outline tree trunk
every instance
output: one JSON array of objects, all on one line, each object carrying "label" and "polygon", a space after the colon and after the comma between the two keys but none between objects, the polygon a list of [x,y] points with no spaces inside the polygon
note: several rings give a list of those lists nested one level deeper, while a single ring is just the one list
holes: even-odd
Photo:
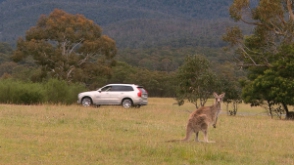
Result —
[{"label": "tree trunk", "polygon": [[286,113],[286,115],[285,119],[290,119],[290,115],[287,104],[283,103],[282,104],[284,109]]},{"label": "tree trunk", "polygon": [[267,100],[269,111],[271,118],[272,119],[273,119],[273,115],[272,104],[271,105],[270,101]]}]

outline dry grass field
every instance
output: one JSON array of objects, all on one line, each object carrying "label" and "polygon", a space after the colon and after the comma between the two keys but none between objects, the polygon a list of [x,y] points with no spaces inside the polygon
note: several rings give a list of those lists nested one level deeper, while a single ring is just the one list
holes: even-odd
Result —
[{"label": "dry grass field", "polygon": [[[219,118],[217,128],[210,127],[208,133],[209,140],[213,140],[217,143],[198,143],[193,141],[185,142],[165,142],[169,140],[184,138],[185,134],[185,128],[189,113],[196,109],[189,102],[182,106],[176,106],[174,99],[164,98],[149,98],[149,105],[141,108],[123,109],[122,107],[108,106],[96,108],[92,107],[86,108],[79,105],[64,106],[60,105],[40,105],[36,106],[0,105],[0,165],[49,165],[53,164],[60,165],[124,165],[192,165],[197,164],[210,165],[236,165],[240,164],[249,165],[286,165],[294,164],[294,121],[289,121],[273,119],[265,115],[264,110],[259,108],[252,108],[247,105],[241,105],[237,117],[227,116],[224,111]],[[202,132],[199,139],[203,138]]]}]

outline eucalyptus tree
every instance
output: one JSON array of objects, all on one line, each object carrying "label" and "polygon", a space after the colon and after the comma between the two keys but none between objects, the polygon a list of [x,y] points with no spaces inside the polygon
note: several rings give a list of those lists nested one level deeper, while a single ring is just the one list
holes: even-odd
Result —
[{"label": "eucalyptus tree", "polygon": [[56,9],[48,15],[41,15],[36,25],[30,28],[26,33],[25,38],[20,38],[17,42],[17,47],[12,57],[16,61],[20,61],[31,55],[39,67],[40,65],[42,73],[39,75],[43,78],[56,78],[68,81],[74,81],[89,82],[94,81],[98,77],[102,77],[110,74],[111,67],[115,62],[114,58],[117,51],[115,41],[107,36],[102,34],[102,29],[92,21],[79,14],[74,15],[58,9]]},{"label": "eucalyptus tree", "polygon": [[177,94],[177,100],[179,105],[183,105],[185,99],[192,103],[197,107],[195,108],[199,108],[199,106],[204,106],[208,98],[209,98],[216,88],[216,76],[213,72],[211,68],[210,63],[204,56],[200,55],[194,55],[190,56],[187,56],[182,66],[180,66],[177,72],[178,87]]},{"label": "eucalyptus tree", "polygon": [[261,0],[257,1],[243,0],[234,0],[229,10],[231,16],[235,21],[250,25],[253,29],[252,33],[245,35],[239,26],[229,28],[223,39],[229,43],[232,49],[236,50],[236,59],[240,67],[248,71],[248,80],[243,82],[244,87],[243,92],[243,97],[245,101],[250,103],[253,105],[259,105],[264,102],[266,102],[270,105],[282,105],[288,118],[290,114],[288,106],[294,104],[293,96],[292,92],[290,92],[293,86],[294,72],[290,72],[294,57],[293,59],[294,51],[294,18],[293,9],[294,5],[292,0]]}]

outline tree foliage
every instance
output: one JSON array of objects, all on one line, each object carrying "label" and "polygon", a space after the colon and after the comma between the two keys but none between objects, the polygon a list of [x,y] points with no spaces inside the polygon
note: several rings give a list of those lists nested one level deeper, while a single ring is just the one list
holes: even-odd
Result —
[{"label": "tree foliage", "polygon": [[8,43],[0,42],[0,63],[6,62],[9,58],[9,56],[12,52],[13,50],[12,48]]},{"label": "tree foliage", "polygon": [[68,81],[78,81],[87,82],[92,81],[95,77],[109,75],[110,71],[110,67],[114,64],[114,58],[116,54],[116,48],[114,40],[102,34],[102,31],[100,27],[92,21],[87,19],[83,16],[78,14],[74,16],[56,8],[49,16],[43,15],[38,20],[37,25],[29,29],[26,33],[25,39],[20,38],[17,43],[17,48],[13,55],[13,59],[16,61],[20,61],[29,56],[32,56],[36,63],[40,66],[42,71],[40,75],[43,78],[51,77]]},{"label": "tree foliage", "polygon": [[187,56],[184,63],[178,70],[177,75],[178,83],[178,87],[177,98],[179,105],[183,104],[185,99],[194,104],[197,108],[200,106],[204,106],[204,105],[209,97],[216,89],[216,76],[212,71],[210,65],[210,63],[204,56],[200,55],[194,55],[190,56]]},{"label": "tree foliage", "polygon": [[226,105],[227,114],[230,115],[236,115],[238,110],[238,106],[242,101],[241,94],[242,96],[242,88],[239,79],[244,79],[244,75],[245,73],[241,70],[237,69],[235,65],[232,63],[226,62],[228,63],[223,63],[222,65],[218,65],[217,70],[213,70],[217,76],[216,87],[218,89],[214,90],[219,93],[223,92],[227,95],[225,96],[223,101],[225,102],[227,106]]},{"label": "tree foliage", "polygon": [[280,0],[271,1],[265,0],[260,0],[258,5],[254,7],[250,4],[251,0],[235,0],[230,8],[230,14],[232,18],[236,21],[240,21],[244,23],[252,25],[254,28],[252,35],[244,35],[239,27],[233,27],[228,29],[227,34],[222,38],[226,41],[232,45],[237,51],[240,56],[237,57],[241,65],[245,67],[248,66],[261,66],[270,67],[272,62],[278,58],[279,46],[282,44],[292,44],[294,37],[293,29],[294,23],[294,18],[292,8],[294,5],[291,0],[280,1]]},{"label": "tree foliage", "polygon": [[292,0],[275,0],[271,1],[265,0],[260,0],[257,5],[248,0],[234,0],[234,1],[230,8],[230,16],[236,21],[240,21],[246,24],[251,24],[254,28],[252,34],[248,35],[244,35],[240,27],[233,27],[229,29],[223,39],[232,45],[230,47],[235,49],[239,66],[248,70],[248,80],[243,82],[243,97],[245,101],[250,103],[253,105],[259,105],[265,102],[270,106],[274,105],[281,104],[287,115],[289,114],[288,105],[294,105],[293,95],[291,91],[293,86],[293,72],[291,72],[294,60],[293,57],[294,31],[294,20],[293,9],[294,5]]},{"label": "tree foliage", "polygon": [[[210,61],[212,61],[217,64],[222,63],[231,59],[229,58],[232,54],[226,53],[220,48],[198,47],[190,47],[185,47],[178,48],[174,47],[153,47],[146,49],[142,48],[134,49],[126,48],[128,49],[119,49],[116,59],[120,61],[123,61],[131,65],[143,68],[154,71],[164,71],[169,72],[176,71],[178,67],[180,67],[184,62],[186,54],[205,54],[205,57]],[[226,56],[223,55],[226,54]]]},{"label": "tree foliage", "polygon": [[123,62],[118,62],[116,66],[113,69],[112,75],[110,79],[108,79],[103,83],[98,86],[105,85],[105,83],[125,83],[138,84],[142,86],[148,91],[148,95],[151,97],[174,97],[176,92],[175,91],[176,85],[175,76],[175,72],[154,71],[136,67],[127,64]]},{"label": "tree foliage", "polygon": [[0,77],[4,76],[8,76],[10,75],[17,64],[13,62],[11,62],[9,57],[10,57],[13,51],[12,47],[7,43],[1,42],[0,43]]},{"label": "tree foliage", "polygon": [[284,58],[277,59],[277,62],[272,62],[272,66],[256,76],[256,78],[247,81],[244,86],[243,93],[244,101],[252,104],[253,105],[262,105],[263,102],[267,103],[271,114],[274,109],[273,105],[279,105],[280,103],[288,115],[289,112],[288,105],[294,105],[294,96],[292,91],[294,87],[294,76],[293,72],[294,66],[293,61],[294,63],[294,45],[290,46],[288,45],[286,46],[282,46],[279,53],[280,56],[284,56]]}]

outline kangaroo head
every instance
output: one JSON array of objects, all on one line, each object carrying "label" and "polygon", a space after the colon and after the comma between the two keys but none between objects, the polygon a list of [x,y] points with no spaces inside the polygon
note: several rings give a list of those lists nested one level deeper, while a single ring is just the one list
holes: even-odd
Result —
[{"label": "kangaroo head", "polygon": [[218,94],[214,92],[213,94],[215,98],[215,102],[218,103],[220,103],[223,99],[225,95],[225,93],[223,93],[219,95]]}]

